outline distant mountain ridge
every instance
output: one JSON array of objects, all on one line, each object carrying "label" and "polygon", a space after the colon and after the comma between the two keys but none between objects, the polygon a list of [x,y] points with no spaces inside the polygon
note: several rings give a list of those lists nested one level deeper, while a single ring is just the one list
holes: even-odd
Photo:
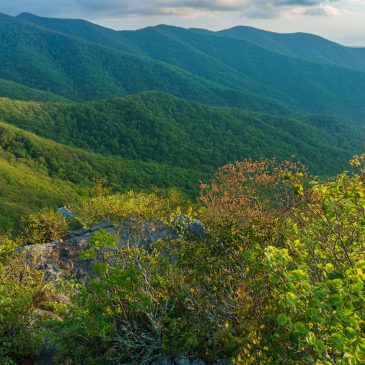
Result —
[{"label": "distant mountain ridge", "polygon": [[158,90],[189,99],[218,105],[239,106],[248,109],[253,106],[262,110],[269,108],[283,112],[287,107],[274,100],[261,97],[243,90],[236,90],[192,74],[180,68],[154,60],[150,57],[144,57],[122,52],[117,49],[87,41],[42,27],[23,20],[0,14],[0,35],[4,41],[0,45],[2,56],[0,63],[0,78],[23,84],[29,87],[51,92],[75,100],[91,100],[124,95],[152,89]]},{"label": "distant mountain ridge", "polygon": [[[48,67],[40,72],[35,65],[27,70],[17,69],[15,73],[0,64],[0,77],[42,90],[46,90],[73,99],[95,99],[134,93],[152,89],[170,93],[176,96],[212,105],[236,106],[246,109],[276,113],[282,114],[285,107],[293,113],[319,113],[328,114],[360,123],[365,119],[365,73],[360,70],[365,59],[359,52],[357,65],[350,69],[349,64],[340,66],[333,62],[327,62],[328,56],[323,55],[320,62],[314,56],[302,57],[291,45],[273,50],[274,40],[263,42],[243,34],[248,32],[229,31],[215,32],[166,26],[151,27],[136,31],[115,31],[81,20],[54,19],[38,17],[30,14],[20,14],[18,18],[7,17],[5,23],[16,23],[16,32],[25,40],[30,31],[34,40],[31,52],[25,44],[9,40],[4,33],[4,15],[0,25],[4,41],[2,52],[5,60],[14,64],[21,61],[14,57],[14,53],[37,64],[41,59]],[[349,52],[348,48],[337,45],[336,52]],[[27,75],[40,74],[38,78],[30,80]],[[58,49],[63,49],[61,65]]]},{"label": "distant mountain ridge", "polygon": [[[191,28],[189,31],[200,32],[206,35],[209,34],[220,35],[230,38],[236,38],[249,41],[265,49],[289,56],[293,56],[314,62],[325,63],[348,68],[360,71],[365,71],[365,47],[351,47],[342,45],[313,34],[300,32],[294,33],[277,33],[263,30],[248,26],[236,26],[231,28],[215,32],[203,29]],[[133,45],[133,42],[128,42],[128,37],[120,36],[129,33],[138,33],[147,30],[166,27],[167,28],[178,28],[161,25],[153,27],[149,27],[135,31],[118,31],[99,26],[84,20],[48,18],[41,17],[28,13],[21,13],[17,17],[48,28],[95,42],[115,47],[116,42],[120,42],[125,49],[133,50],[137,54],[141,54],[144,52]]]},{"label": "distant mountain ridge", "polygon": [[365,48],[353,47],[344,46],[319,36],[307,33],[276,33],[262,30],[251,27],[238,26],[230,29],[223,30],[218,33],[224,36],[233,37],[249,41],[269,50],[291,56],[297,57],[314,62],[325,63],[365,72]]}]

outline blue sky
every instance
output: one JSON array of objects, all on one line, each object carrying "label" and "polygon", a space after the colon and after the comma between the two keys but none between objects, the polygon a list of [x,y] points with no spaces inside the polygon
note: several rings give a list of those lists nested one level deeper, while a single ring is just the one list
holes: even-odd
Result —
[{"label": "blue sky", "polygon": [[237,25],[248,25],[278,32],[294,32],[298,31],[314,33],[345,44],[357,46],[365,46],[365,0],[52,0],[0,0],[0,11],[11,15],[15,15],[23,11],[30,12],[43,16],[75,18],[82,18],[116,29],[134,29],[161,23],[186,27],[197,27],[215,30],[231,27]]}]

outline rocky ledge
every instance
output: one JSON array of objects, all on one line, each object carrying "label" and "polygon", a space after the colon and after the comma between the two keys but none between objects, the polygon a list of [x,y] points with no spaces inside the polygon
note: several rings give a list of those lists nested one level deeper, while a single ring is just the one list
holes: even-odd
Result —
[{"label": "rocky ledge", "polygon": [[[85,261],[80,258],[80,254],[84,251],[90,248],[89,241],[92,234],[97,231],[103,229],[116,234],[116,230],[111,222],[104,222],[87,229],[79,229],[74,231],[70,231],[64,239],[46,243],[21,247],[19,251],[24,253],[28,264],[33,267],[41,270],[45,272],[45,279],[48,281],[53,281],[59,278],[72,277],[83,280],[82,279],[93,275],[92,267],[94,260]],[[176,239],[180,237],[184,234],[192,235],[198,238],[202,238],[206,233],[204,226],[200,221],[191,221],[188,217],[180,216],[175,218],[172,227],[168,226],[161,221],[155,221],[145,220],[141,221],[129,220],[122,223],[119,229],[118,249],[123,246],[128,247],[135,245],[143,246],[148,249],[152,244],[162,239]],[[181,227],[184,227],[183,234]]]},{"label": "rocky ledge", "polygon": [[[64,239],[52,242],[22,247],[18,250],[24,253],[28,264],[33,267],[41,270],[45,272],[45,279],[48,281],[54,281],[60,278],[66,278],[71,277],[76,278],[82,281],[94,275],[92,268],[94,261],[91,260],[87,261],[81,259],[79,255],[90,247],[89,241],[92,234],[101,229],[109,231],[111,233],[116,233],[116,229],[111,222],[104,222],[87,229],[79,229],[74,231],[70,231]],[[191,221],[188,217],[180,216],[175,218],[172,226],[168,226],[161,221],[127,221],[122,224],[119,231],[118,247],[129,247],[133,245],[143,246],[148,249],[154,243],[162,239],[176,239],[187,234],[201,240],[207,234],[203,224],[199,221]],[[156,361],[151,365],[206,365],[201,359],[193,359],[182,356],[173,359],[163,358]],[[42,349],[39,358],[32,364],[37,365],[50,365],[53,363],[54,349],[45,344]],[[225,360],[215,363],[215,365],[227,365],[231,364],[231,360]]]}]

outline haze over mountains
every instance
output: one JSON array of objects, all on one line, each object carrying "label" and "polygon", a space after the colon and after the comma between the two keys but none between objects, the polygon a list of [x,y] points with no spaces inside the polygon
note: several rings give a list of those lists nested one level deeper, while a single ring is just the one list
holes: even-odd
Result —
[{"label": "haze over mountains", "polygon": [[[187,194],[193,194],[200,179],[206,179],[219,165],[248,157],[275,156],[282,159],[295,155],[308,165],[312,173],[324,176],[332,175],[344,168],[351,155],[360,150],[364,140],[365,100],[365,49],[345,47],[317,36],[306,34],[278,34],[247,27],[236,27],[218,32],[199,29],[186,29],[162,25],[134,31],[115,31],[81,20],[43,18],[25,12],[16,18],[0,13],[0,119],[2,123],[0,159],[15,168],[26,169],[39,178],[59,179],[78,195],[81,188],[91,186],[94,176],[107,176],[116,189],[180,186]],[[71,157],[80,162],[78,169],[67,162]],[[10,167],[3,176],[12,174]],[[34,133],[23,134],[22,129]],[[12,129],[10,123],[21,129]],[[102,160],[108,161],[105,169]]]}]

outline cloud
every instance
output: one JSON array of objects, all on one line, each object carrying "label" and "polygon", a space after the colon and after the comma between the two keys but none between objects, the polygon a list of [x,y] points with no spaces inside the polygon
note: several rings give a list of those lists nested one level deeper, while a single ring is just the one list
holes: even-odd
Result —
[{"label": "cloud", "polygon": [[0,0],[0,8],[5,12],[11,13],[25,11],[36,13],[42,15],[71,17],[74,16],[97,18],[115,18],[120,17],[166,15],[167,16],[182,16],[212,13],[227,12],[235,12],[247,17],[266,18],[270,18],[290,15],[309,15],[336,16],[341,15],[341,11],[334,5],[342,0],[147,0],[59,0],[51,2],[48,0]]},{"label": "cloud", "polygon": [[254,18],[260,18],[291,17],[300,15],[317,16],[337,16],[341,15],[345,12],[332,5],[335,3],[339,3],[341,0],[267,0],[258,0],[254,1],[248,1],[245,7],[240,11],[243,16]]},{"label": "cloud", "polygon": [[344,11],[332,6],[328,4],[324,4],[326,5],[321,5],[313,7],[314,8],[304,9],[303,14],[306,15],[314,15],[335,16],[339,16],[343,14],[347,13],[347,11]]}]

